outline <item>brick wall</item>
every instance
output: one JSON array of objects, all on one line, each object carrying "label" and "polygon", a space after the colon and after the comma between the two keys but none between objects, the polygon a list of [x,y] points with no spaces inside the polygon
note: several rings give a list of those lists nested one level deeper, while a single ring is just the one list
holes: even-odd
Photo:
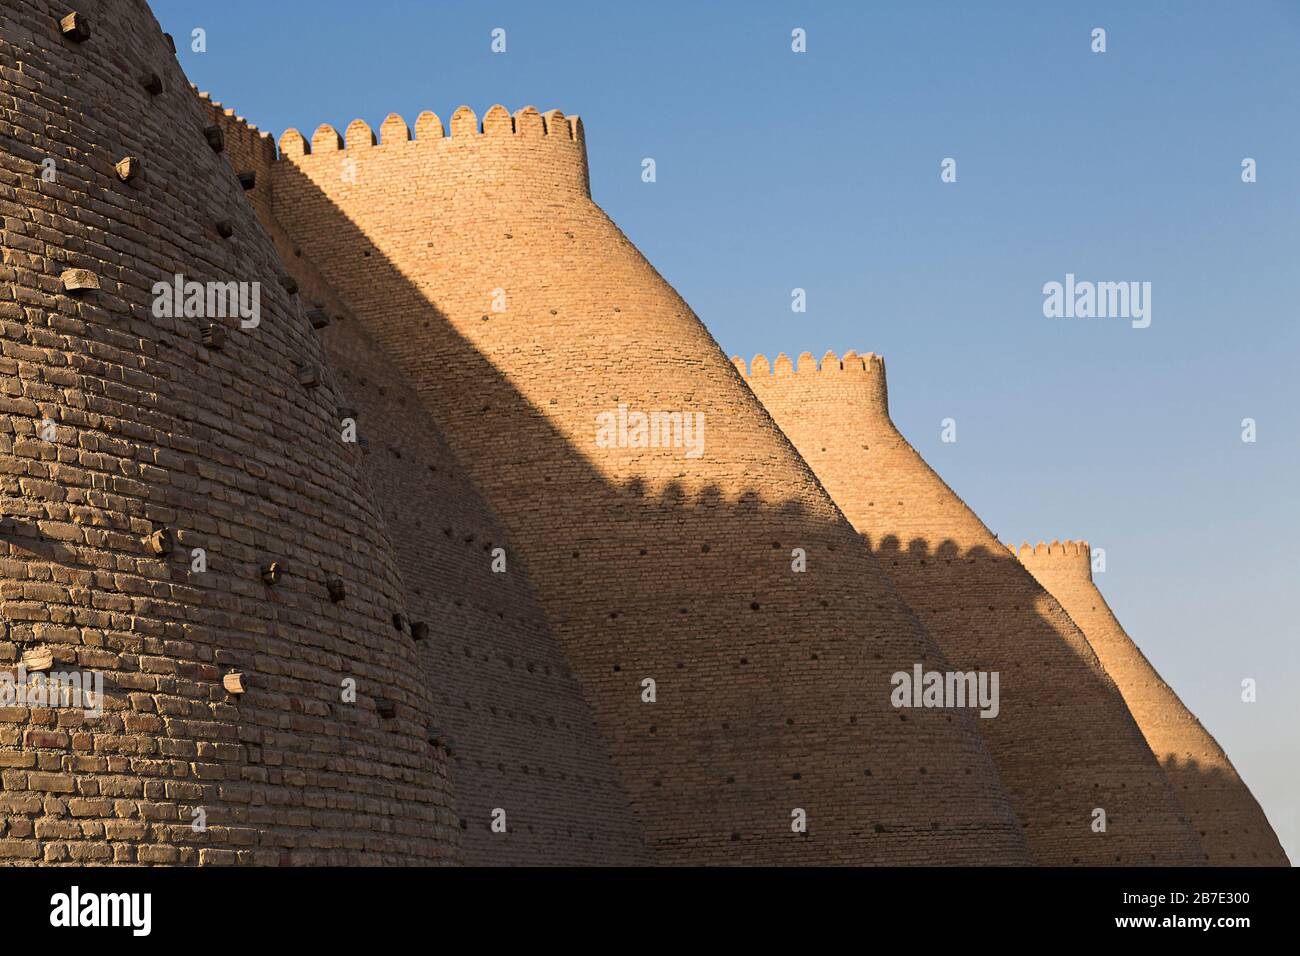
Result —
[{"label": "brick wall", "polygon": [[[413,641],[389,622],[404,605],[400,579],[378,515],[367,501],[359,452],[336,437],[337,385],[326,370],[317,388],[301,385],[294,363],[322,363],[326,355],[229,165],[203,135],[209,121],[143,1],[89,0],[75,4],[91,31],[80,43],[59,32],[68,4],[13,0],[0,9],[0,214],[3,218],[0,312],[0,502],[7,520],[0,541],[0,657],[11,670],[24,654],[52,650],[56,669],[104,674],[104,715],[88,720],[78,708],[13,707],[0,710],[0,855],[12,862],[401,864],[456,861],[459,839],[444,758],[426,742],[431,702]],[[156,318],[153,285],[179,272],[193,280],[261,282],[261,324],[247,331],[229,320],[224,348],[205,348],[197,318]],[[65,293],[59,275],[72,266],[97,275],[99,290]],[[154,554],[145,539],[162,528],[176,535],[171,554]],[[245,672],[246,693],[228,695],[221,680],[231,667]],[[138,158],[139,175],[124,183],[114,165],[126,155]],[[259,569],[273,559],[285,566],[278,584],[265,584]],[[345,583],[346,598],[332,602],[325,582],[335,575]],[[207,831],[192,830],[194,808],[207,812]],[[193,548],[206,551],[207,571],[194,570]],[[356,681],[356,703],[342,700],[346,679]],[[54,181],[41,178],[47,157],[55,161]],[[162,82],[153,92],[141,80],[149,73]]]},{"label": "brick wall", "polygon": [[[2,662],[52,651],[56,668],[105,675],[105,715],[94,720],[71,708],[0,708],[0,857],[15,862],[266,863],[1028,863],[1194,862],[1204,854],[1102,663],[1143,692],[1129,700],[1218,862],[1286,862],[1261,814],[1222,753],[1126,638],[1092,586],[1071,572],[1058,582],[1099,652],[888,422],[883,363],[851,354],[816,368],[756,360],[751,384],[769,418],[686,305],[590,198],[583,125],[558,113],[457,110],[446,131],[434,114],[369,126],[284,135],[279,161],[271,139],[206,97],[195,98],[143,1],[87,0],[88,39],[60,35],[61,6],[25,0],[0,10],[1,117],[0,460]],[[262,325],[207,348],[197,318],[155,318],[152,284],[179,271],[189,279],[262,282]],[[889,707],[890,674],[914,665],[1000,670],[1003,699],[999,718]],[[701,457],[680,447],[602,446],[597,417],[620,409],[705,415]],[[99,290],[70,295],[58,277],[73,266],[96,274]],[[243,670],[248,692],[227,694],[220,677]],[[113,165],[130,154],[141,170],[128,184]],[[343,418],[357,418],[363,445],[342,440]],[[165,529],[175,548],[155,555],[147,538]],[[1090,831],[1092,807],[1107,809],[1107,833]],[[507,833],[488,829],[493,807],[507,810]],[[273,559],[287,570],[273,586],[259,572]],[[210,125],[223,130],[224,156],[204,138]],[[793,810],[807,812],[807,833],[791,831]],[[189,827],[195,807],[207,812],[206,832]],[[498,545],[508,570],[491,571]]]},{"label": "brick wall", "polygon": [[[271,176],[277,153],[274,139],[220,103],[211,99],[209,94],[191,87],[198,95],[198,100],[206,115],[207,124],[221,126],[225,143],[222,155],[238,177],[252,176],[251,180],[241,179],[244,196],[252,205],[259,221],[265,225],[273,220],[271,200]],[[285,259],[285,265],[292,265]]]},{"label": "brick wall", "polygon": [[[1115,687],[1082,634],[1054,599],[1010,556],[978,518],[909,445],[889,419],[884,364],[880,357],[849,352],[842,359],[829,352],[820,365],[806,352],[795,365],[783,354],[771,365],[763,355],[754,358],[746,380],[863,537],[947,657],[961,670],[998,671],[1002,706],[998,717],[979,721],[1037,860],[1046,864],[1175,864],[1201,861],[1204,855],[1173,793]],[[1094,809],[1107,813],[1106,833],[1092,832]]]},{"label": "brick wall", "polygon": [[[446,130],[434,114],[421,114],[412,133],[401,117],[389,116],[376,138],[363,122],[349,126],[346,150],[334,129],[284,134],[273,183],[273,211],[303,255],[318,267],[415,390],[474,482],[502,518],[587,696],[656,859],[665,862],[1025,862],[1028,853],[978,732],[967,714],[897,713],[888,703],[890,673],[941,657],[856,535],[685,304],[589,197],[583,126],[573,117],[494,107],[480,124],[468,108],[457,111]],[[596,418],[622,404],[635,410],[706,413],[706,444],[701,457],[687,458],[682,447],[599,447]],[[792,572],[794,548],[807,551],[809,571]],[[796,808],[807,811],[807,834],[791,831]],[[656,681],[656,702],[643,701],[645,679]]]},{"label": "brick wall", "polygon": [[[257,186],[247,194],[318,323],[328,321],[321,333],[346,402],[342,412],[356,417],[368,482],[392,536],[412,625],[425,624],[429,634],[421,646],[425,677],[434,695],[434,725],[450,749],[464,860],[469,865],[554,865],[648,863],[644,841],[580,687],[534,595],[523,558],[511,544],[504,527],[469,480],[414,391],[326,280],[274,217],[271,204],[274,145],[234,113],[200,94],[213,120],[227,130],[227,142],[249,144],[243,155],[227,149],[233,168],[257,168]],[[492,812],[506,811],[506,831],[491,830]],[[505,571],[493,572],[493,550],[505,550]]]},{"label": "brick wall", "polygon": [[1182,702],[1122,628],[1093,581],[1090,551],[1087,542],[1054,542],[1031,547],[1027,543],[1012,551],[1029,572],[1061,605],[1082,631],[1121,693],[1149,745],[1162,766],[1203,845],[1209,865],[1290,865],[1285,853],[1259,805],[1220,746]]}]

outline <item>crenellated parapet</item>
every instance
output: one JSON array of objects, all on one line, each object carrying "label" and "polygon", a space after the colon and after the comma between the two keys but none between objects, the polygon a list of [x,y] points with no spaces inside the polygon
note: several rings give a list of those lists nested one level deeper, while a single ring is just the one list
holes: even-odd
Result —
[{"label": "crenellated parapet", "polygon": [[810,352],[804,351],[798,356],[797,363],[792,361],[786,353],[779,353],[774,361],[770,362],[764,353],[756,353],[748,366],[752,371],[747,371],[746,362],[742,357],[737,356],[731,359],[744,376],[772,375],[778,377],[793,374],[804,374],[845,372],[851,374],[862,372],[884,374],[884,357],[872,352],[860,354],[853,350],[846,351],[841,359],[834,351],[828,350],[819,362]]},{"label": "crenellated parapet", "polygon": [[209,129],[219,129],[223,153],[248,198],[264,223],[270,216],[272,202],[270,193],[273,167],[278,157],[274,138],[238,114],[195,86],[190,85],[210,124]]},{"label": "crenellated parapet", "polygon": [[255,125],[211,97],[208,92],[200,91],[197,86],[191,85],[191,89],[196,93],[202,105],[214,119],[218,119],[222,122],[226,148],[230,149],[232,139],[257,157],[259,161],[267,163],[274,162],[277,156],[274,138],[269,132],[262,131]]},{"label": "crenellated parapet", "polygon": [[1019,546],[1007,545],[1010,552],[1036,577],[1042,578],[1043,573],[1050,573],[1053,577],[1066,576],[1086,582],[1091,582],[1091,556],[1089,544],[1085,541],[1064,541],[1054,540],[1049,543],[1039,541],[1035,546],[1026,541]]},{"label": "crenellated parapet", "polygon": [[[554,109],[542,113],[530,105],[511,114],[501,105],[494,105],[480,119],[469,106],[459,106],[446,124],[432,111],[421,112],[412,127],[398,113],[389,114],[377,132],[362,119],[353,120],[341,135],[331,124],[319,125],[309,139],[296,129],[287,129],[279,141],[280,161],[308,170],[347,159],[360,163],[436,163],[447,167],[467,181],[491,181],[506,162],[517,172],[521,163],[527,165],[527,176],[551,189],[572,189],[590,195],[584,128],[581,119]],[[340,185],[348,184],[364,173],[357,167],[347,175],[333,177]]]},{"label": "crenellated parapet", "polygon": [[828,349],[819,362],[810,352],[802,352],[794,362],[782,351],[771,363],[765,354],[757,353],[747,365],[742,357],[733,357],[732,362],[761,400],[779,395],[791,401],[849,403],[855,407],[888,417],[888,399],[884,357],[872,352],[862,354],[850,349],[841,356]]}]

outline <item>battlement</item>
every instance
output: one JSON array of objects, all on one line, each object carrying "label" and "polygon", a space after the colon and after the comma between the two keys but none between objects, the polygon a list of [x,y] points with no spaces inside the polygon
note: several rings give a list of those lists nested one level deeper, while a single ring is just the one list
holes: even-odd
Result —
[{"label": "battlement", "polygon": [[280,139],[281,156],[298,156],[323,151],[348,150],[442,140],[451,137],[479,136],[494,137],[516,136],[535,139],[545,137],[585,145],[585,136],[580,116],[566,116],[557,108],[540,114],[534,106],[527,106],[511,114],[498,103],[489,109],[481,122],[470,107],[462,105],[453,114],[447,129],[438,115],[430,111],[421,112],[416,120],[414,135],[402,116],[391,112],[381,125],[378,138],[364,119],[355,119],[346,127],[346,136],[340,136],[330,124],[321,124],[308,142],[295,128],[287,129]]},{"label": "battlement", "polygon": [[779,353],[774,362],[769,363],[768,357],[761,353],[755,354],[748,366],[742,357],[733,356],[732,361],[745,379],[760,376],[782,377],[788,375],[847,372],[852,373],[864,372],[884,374],[884,357],[871,352],[861,355],[853,350],[846,351],[841,359],[834,351],[828,350],[819,362],[811,353],[805,351],[798,356],[797,363],[793,362],[785,352]]},{"label": "battlement", "polygon": [[280,160],[306,169],[323,162],[337,162],[341,155],[359,162],[387,159],[398,161],[448,163],[467,160],[476,176],[487,180],[499,172],[493,156],[505,156],[510,163],[529,162],[532,180],[541,179],[549,186],[574,187],[590,195],[584,130],[580,116],[567,116],[556,108],[543,113],[529,105],[512,114],[499,104],[491,107],[480,120],[469,106],[458,107],[446,125],[438,115],[428,110],[418,115],[413,128],[397,113],[389,114],[376,131],[363,119],[354,119],[341,135],[331,124],[321,124],[308,139],[299,131],[290,127],[279,139]]},{"label": "battlement", "polygon": [[1064,541],[1054,540],[1048,544],[1040,540],[1036,545],[1032,545],[1027,541],[1023,541],[1019,548],[1012,544],[1007,546],[1011,552],[1019,557],[1031,557],[1037,559],[1053,557],[1068,558],[1082,556],[1089,557],[1089,542],[1080,540],[1076,541]]},{"label": "battlement", "polygon": [[211,97],[208,92],[199,90],[197,86],[191,84],[191,88],[207,111],[219,122],[228,141],[234,139],[237,144],[259,159],[263,163],[272,163],[278,158],[274,137],[268,132],[262,131],[255,125]]},{"label": "battlement", "polygon": [[840,356],[828,350],[819,361],[809,352],[800,353],[796,364],[782,351],[772,363],[762,352],[754,355],[747,368],[745,360],[738,356],[731,359],[742,376],[760,399],[780,393],[798,393],[800,403],[816,402],[821,395],[841,405],[848,404],[860,409],[866,408],[888,419],[888,399],[884,357],[872,352],[861,354],[852,349]]},{"label": "battlement", "polygon": [[1039,541],[1035,546],[1024,540],[1020,546],[1007,545],[1009,551],[1031,572],[1042,570],[1055,575],[1065,574],[1091,581],[1091,556],[1088,541],[1064,541],[1054,540],[1049,543]]}]

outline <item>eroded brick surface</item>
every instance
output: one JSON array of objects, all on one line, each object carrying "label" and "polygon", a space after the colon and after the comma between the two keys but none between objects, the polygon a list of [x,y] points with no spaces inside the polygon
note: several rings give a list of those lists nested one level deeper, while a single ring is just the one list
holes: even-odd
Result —
[{"label": "eroded brick surface", "polygon": [[[388,623],[405,598],[380,515],[369,502],[358,451],[336,440],[337,385],[330,375],[309,392],[295,379],[295,361],[326,358],[231,167],[204,139],[205,117],[148,7],[135,0],[91,0],[77,5],[94,29],[76,45],[58,32],[65,5],[17,0],[0,7],[0,212],[3,228],[0,280],[0,498],[7,521],[0,539],[0,659],[11,669],[31,649],[52,648],[57,669],[103,672],[104,716],[90,720],[77,708],[11,707],[0,710],[0,854],[13,863],[426,863],[457,860],[459,840],[445,761],[425,740],[431,701],[413,642]],[[195,280],[261,282],[261,325],[231,331],[224,350],[203,348],[198,320],[154,315],[153,285],[178,273]],[[93,272],[100,288],[69,293],[59,279],[68,268]],[[158,555],[147,538],[164,526],[176,534],[172,552]],[[348,600],[332,603],[323,584],[331,574],[348,581]],[[227,695],[221,679],[233,667],[245,673],[246,693]],[[286,571],[274,588],[263,583],[259,568],[278,559]],[[116,168],[126,155],[139,158],[139,170],[127,183]],[[138,82],[149,71],[164,81],[156,96]],[[345,678],[357,681],[357,703],[341,700]],[[216,234],[221,218],[236,225],[234,241]],[[377,715],[380,698],[395,703],[391,721]],[[192,830],[195,808],[206,811],[207,830]],[[195,548],[206,552],[207,571],[193,569]]]}]

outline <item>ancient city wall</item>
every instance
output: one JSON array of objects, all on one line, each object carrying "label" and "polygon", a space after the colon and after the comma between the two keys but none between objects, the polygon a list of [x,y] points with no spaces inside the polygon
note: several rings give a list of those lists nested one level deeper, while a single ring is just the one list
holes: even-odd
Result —
[{"label": "ancient city wall", "polygon": [[[320,273],[274,218],[271,208],[273,144],[231,111],[200,93],[214,120],[226,129],[228,142],[250,144],[244,155],[230,153],[233,168],[258,170],[256,186],[247,193],[299,287],[310,318],[320,326],[331,366],[338,374],[345,403],[340,421],[353,420],[364,468],[393,540],[411,619],[404,624],[419,633],[425,677],[434,695],[434,735],[451,756],[464,859],[470,865],[636,864],[650,861],[644,842],[581,689],[534,595],[522,558],[514,549],[503,526],[473,486],[413,390]],[[498,808],[506,813],[504,833],[491,830],[492,814]]]},{"label": "ancient city wall", "polygon": [[[9,862],[129,863],[384,864],[455,862],[460,840],[443,754],[428,744],[429,699],[411,635],[394,630],[392,615],[408,613],[388,540],[368,499],[359,450],[338,439],[338,386],[323,364],[327,355],[272,247],[156,22],[140,0],[86,0],[67,21],[68,6],[36,0],[10,0],[0,10],[0,278],[0,501],[6,521],[0,540],[0,657],[13,672],[20,662],[104,677],[103,716],[90,719],[77,707],[13,706],[0,709],[0,856]],[[238,320],[159,315],[154,284],[179,274],[196,281],[260,283],[260,324],[242,329]],[[342,698],[347,682],[355,682],[355,703]]]},{"label": "ancient city wall", "polygon": [[[276,144],[270,134],[260,131],[257,127],[211,98],[209,94],[192,87],[206,116],[207,123],[221,128],[224,141],[222,155],[240,182],[245,197],[253,206],[259,220],[266,229],[273,221],[271,198],[272,172],[277,156]],[[282,261],[288,266],[294,265],[282,253]]]},{"label": "ancient city wall", "polygon": [[[1008,553],[890,423],[883,362],[873,355],[729,362],[685,303],[591,199],[582,121],[529,108],[400,118],[272,139],[188,84],[143,0],[84,0],[74,14],[45,0],[9,0],[0,16],[0,666],[21,681],[45,670],[104,676],[103,715],[27,700],[0,707],[0,861],[17,863],[342,864],[738,863],[1011,864],[1287,863],[1267,821],[1223,753],[1123,633],[1089,576],[1086,545]],[[892,674],[915,667],[1000,672],[1000,714],[891,706]],[[232,315],[158,313],[158,281],[258,283],[261,313],[249,328]]]},{"label": "ancient city wall", "polygon": [[1147,742],[1161,764],[1204,847],[1211,865],[1289,865],[1288,859],[1260,807],[1222,749],[1124,631],[1094,583],[1088,542],[1055,541],[1031,546],[1027,543],[1011,550],[1030,573],[1057,600],[1081,630],[1118,687]]},{"label": "ancient city wall", "polygon": [[[1037,861],[1047,864],[1141,865],[1199,862],[1204,856],[1182,810],[1115,687],[1082,634],[1057,603],[1004,549],[978,518],[909,445],[889,418],[884,363],[880,357],[849,352],[841,358],[827,352],[820,365],[805,352],[796,366],[783,354],[770,364],[764,355],[754,357],[745,379],[863,537],[947,657],[960,669],[996,671],[1000,674],[1001,711],[996,718],[979,720]],[[1096,808],[1106,811],[1106,832],[1092,830]],[[744,360],[733,360],[744,374]]]},{"label": "ancient city wall", "polygon": [[[1028,851],[969,715],[892,709],[889,674],[942,659],[865,547],[685,304],[589,197],[583,128],[576,117],[492,108],[482,122],[462,107],[444,129],[436,115],[422,113],[412,134],[401,117],[389,116],[376,138],[363,122],[349,125],[346,150],[333,128],[283,135],[273,183],[273,211],[303,255],[318,267],[417,393],[478,488],[501,516],[593,709],[656,859],[665,862],[975,863],[1028,861]],[[597,441],[598,416],[621,414],[630,411],[705,414],[704,445],[694,456],[684,442],[657,446]],[[808,571],[792,571],[794,549],[807,553]],[[807,833],[791,829],[796,810],[807,812]]]},{"label": "ancient city wall", "polygon": [[[502,525],[473,488],[419,400],[354,320],[334,321],[325,334],[330,357],[357,415],[370,481],[393,535],[413,625],[428,632],[420,641],[426,676],[434,696],[435,724],[453,755],[453,779],[466,863],[474,865],[572,865],[649,863],[649,858],[628,801],[574,673],[561,652],[532,591],[522,559]],[[498,807],[507,814],[505,833],[491,831],[492,814]]]}]

